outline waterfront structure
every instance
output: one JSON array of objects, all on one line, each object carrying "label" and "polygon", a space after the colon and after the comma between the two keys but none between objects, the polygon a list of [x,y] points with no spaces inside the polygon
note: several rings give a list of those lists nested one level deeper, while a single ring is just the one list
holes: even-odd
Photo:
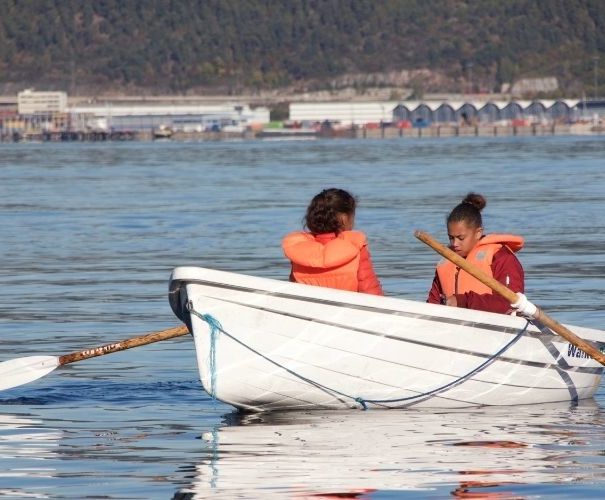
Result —
[{"label": "waterfront structure", "polygon": [[604,126],[605,100],[483,100],[456,100],[398,101],[294,102],[290,104],[290,124],[283,129],[264,130],[270,122],[270,110],[266,107],[251,108],[248,104],[234,102],[219,104],[201,104],[201,99],[120,98],[66,105],[67,95],[62,92],[38,92],[27,90],[19,93],[17,99],[0,98],[0,141],[33,138],[47,140],[80,140],[106,138],[172,138],[271,137],[360,137],[423,136],[532,134],[536,135],[560,133],[570,127],[568,133],[583,131],[602,133]]},{"label": "waterfront structure", "polygon": [[209,105],[177,104],[168,105],[160,104],[131,104],[125,105],[108,101],[102,104],[80,105],[70,107],[70,114],[85,128],[101,130],[124,131],[143,131],[156,130],[160,128],[183,132],[200,132],[208,130],[221,130],[235,127],[248,128],[261,127],[269,123],[269,109],[264,107],[252,109],[249,105],[235,104]]},{"label": "waterfront structure", "polygon": [[67,93],[58,91],[35,91],[31,89],[27,89],[17,94],[17,108],[18,114],[26,116],[31,115],[49,115],[53,113],[64,113],[67,109]]},{"label": "waterfront structure", "polygon": [[270,122],[270,110],[266,107],[251,108],[248,104],[234,103],[210,104],[142,102],[136,102],[120,100],[70,105],[67,104],[67,94],[63,92],[38,92],[28,89],[18,94],[16,106],[12,108],[5,106],[0,107],[0,140],[10,138],[47,136],[53,138],[78,136],[87,137],[92,134],[96,137],[118,137],[119,139],[137,137],[158,137],[158,130],[168,137],[175,133],[189,135],[208,132],[212,133],[243,134],[247,131],[261,129]]},{"label": "waterfront structure", "polygon": [[605,119],[605,98],[598,98],[591,100],[583,100],[578,104],[578,108],[581,110],[582,116],[592,118],[593,121],[597,120],[601,120]]},{"label": "waterfront structure", "polygon": [[295,102],[290,104],[289,109],[289,117],[291,121],[300,122],[323,122],[327,121],[340,123],[344,126],[362,126],[370,123],[391,122],[393,118],[393,111],[399,102],[395,101],[386,101],[360,102],[353,101],[349,102]]},{"label": "waterfront structure", "polygon": [[476,124],[481,123],[485,124],[538,123],[565,122],[576,121],[583,116],[580,107],[581,101],[577,100],[567,99],[563,100],[508,101],[428,102],[420,102],[412,101],[399,103],[393,110],[393,122],[408,121],[413,124],[419,122],[445,124]]},{"label": "waterfront structure", "polygon": [[340,102],[290,103],[290,121],[320,123],[325,122],[338,123],[344,126],[365,126],[371,124],[408,122],[413,125],[446,124],[493,124],[570,122],[587,117],[584,111],[590,105],[584,101],[569,99],[562,100],[508,101],[414,101]]}]

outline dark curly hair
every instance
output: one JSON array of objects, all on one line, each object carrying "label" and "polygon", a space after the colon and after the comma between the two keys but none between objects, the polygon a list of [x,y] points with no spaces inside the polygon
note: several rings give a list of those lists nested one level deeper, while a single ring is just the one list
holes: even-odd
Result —
[{"label": "dark curly hair", "polygon": [[487,204],[485,197],[480,194],[471,192],[466,195],[462,202],[453,209],[447,218],[447,223],[454,222],[465,222],[470,227],[477,228],[483,226],[481,211]]},{"label": "dark curly hair", "polygon": [[355,213],[357,203],[355,198],[351,194],[344,190],[336,188],[329,188],[322,191],[313,197],[309,205],[303,221],[305,227],[313,234],[338,233],[343,230],[343,224],[339,215],[344,214],[352,217]]}]

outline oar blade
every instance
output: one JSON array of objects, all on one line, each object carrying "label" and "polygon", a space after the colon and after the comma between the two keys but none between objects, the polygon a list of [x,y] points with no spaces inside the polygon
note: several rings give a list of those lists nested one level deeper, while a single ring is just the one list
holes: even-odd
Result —
[{"label": "oar blade", "polygon": [[59,358],[55,356],[30,356],[21,358],[14,359],[0,363],[0,390],[5,390],[29,383],[42,377],[49,373],[59,366]]}]

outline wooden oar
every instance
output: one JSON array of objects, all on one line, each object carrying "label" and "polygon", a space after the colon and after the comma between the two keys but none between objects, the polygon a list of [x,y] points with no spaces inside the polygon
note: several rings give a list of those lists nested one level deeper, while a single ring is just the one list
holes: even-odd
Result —
[{"label": "wooden oar", "polygon": [[[512,304],[516,303],[519,299],[517,294],[495,279],[485,273],[480,269],[434,239],[427,233],[416,230],[414,236],[432,248],[437,252],[499,294]],[[537,312],[534,316],[536,320],[540,322],[558,334],[572,344],[600,363],[605,365],[605,355],[588,342],[579,337],[538,308]]]},{"label": "wooden oar", "polygon": [[0,363],[0,391],[22,385],[38,379],[44,376],[60,366],[90,358],[104,355],[136,347],[185,335],[190,333],[186,326],[182,325],[177,327],[132,338],[118,342],[59,356],[32,356],[14,359]]}]

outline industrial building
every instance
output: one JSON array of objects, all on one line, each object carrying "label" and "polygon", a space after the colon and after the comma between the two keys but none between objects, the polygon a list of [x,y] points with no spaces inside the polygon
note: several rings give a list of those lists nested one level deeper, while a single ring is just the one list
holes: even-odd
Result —
[{"label": "industrial building", "polygon": [[399,102],[395,101],[360,102],[353,101],[349,102],[309,102],[291,103],[289,107],[289,117],[291,121],[298,122],[317,122],[321,123],[326,121],[330,122],[339,123],[345,126],[362,126],[370,123],[391,122],[393,119],[393,112]]},{"label": "industrial building", "polygon": [[79,105],[70,107],[70,113],[84,123],[85,127],[104,130],[125,130],[146,131],[161,128],[169,128],[174,131],[191,132],[201,132],[205,130],[220,129],[236,127],[261,127],[269,122],[269,109],[262,107],[253,109],[249,106],[240,104],[208,105],[176,104],[172,105],[150,104],[136,104],[124,105],[108,101],[104,104],[86,105]]},{"label": "industrial building", "polygon": [[58,91],[47,91],[41,92],[27,89],[17,94],[17,113],[24,116],[57,113],[64,113],[67,109],[67,93]]},{"label": "industrial building", "polygon": [[517,120],[535,123],[560,122],[571,122],[583,118],[591,117],[589,107],[594,114],[595,108],[585,101],[565,99],[559,100],[510,101],[487,101],[449,102],[445,101],[359,102],[336,103],[332,102],[318,103],[290,103],[290,120],[295,122],[320,123],[327,122],[338,123],[344,126],[365,126],[372,123],[386,123],[403,122],[428,124],[491,123],[510,123]]},{"label": "industrial building", "polygon": [[167,104],[150,102],[127,103],[117,100],[91,104],[68,105],[68,97],[65,92],[39,91],[28,89],[18,93],[16,111],[3,103],[0,109],[0,134],[47,132],[107,132],[152,133],[160,129],[186,133],[212,131],[239,132],[249,129],[259,129],[270,122],[270,110],[265,107],[252,108],[247,104],[217,104],[209,105],[186,103]]}]

